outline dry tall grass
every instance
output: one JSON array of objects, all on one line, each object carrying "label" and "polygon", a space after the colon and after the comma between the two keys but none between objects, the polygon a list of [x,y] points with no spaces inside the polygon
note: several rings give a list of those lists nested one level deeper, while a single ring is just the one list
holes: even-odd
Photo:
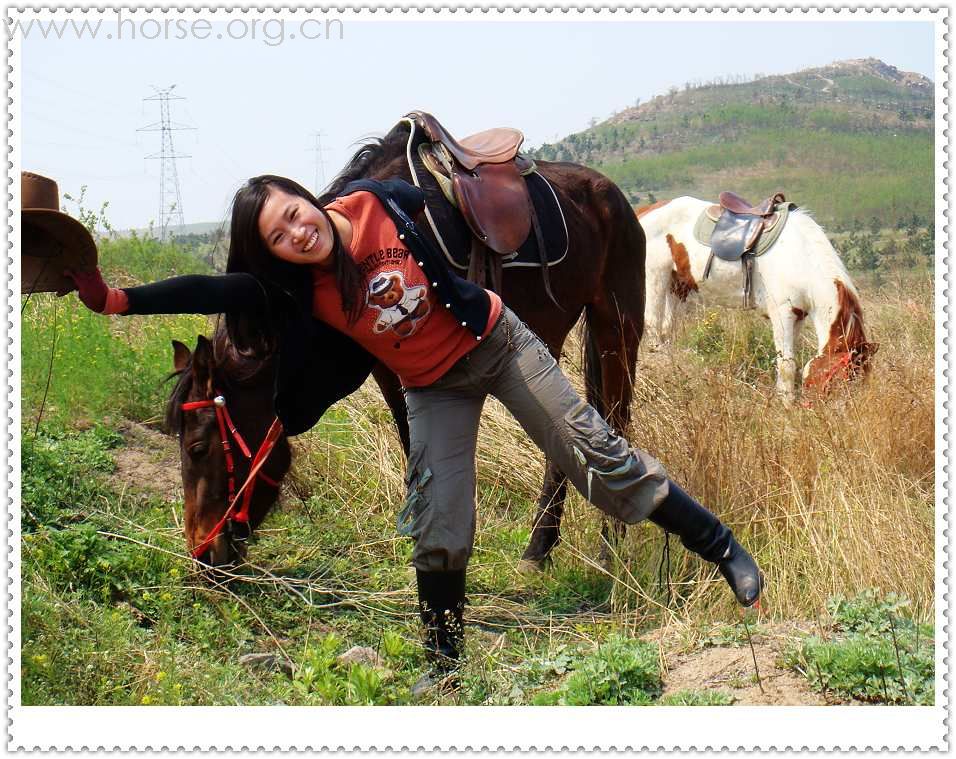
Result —
[{"label": "dry tall grass", "polygon": [[[925,277],[862,294],[869,339],[882,343],[870,379],[810,408],[784,406],[774,395],[772,371],[740,372],[727,363],[706,362],[678,340],[670,351],[652,354],[642,351],[633,415],[632,441],[664,461],[672,476],[719,515],[758,559],[768,581],[763,610],[774,618],[815,618],[830,595],[851,595],[869,586],[908,595],[921,618],[932,615],[934,564],[934,313],[932,281]],[[403,458],[391,422],[375,386],[369,385],[345,403],[349,443],[335,446],[328,429],[304,438],[298,447],[297,478],[304,488],[334,502],[368,541],[344,549],[356,563],[369,565],[386,554],[400,562],[408,557],[391,525],[404,497]],[[499,404],[491,399],[485,409],[479,447],[479,536],[471,571],[472,616],[517,612],[514,601],[542,589],[549,578],[522,578],[514,569],[528,535],[544,459]],[[663,538],[658,529],[648,523],[631,529],[614,568],[613,617],[630,628],[656,618],[658,622],[727,620],[734,602],[720,577],[672,541],[671,579],[678,598],[667,613],[656,580]],[[574,493],[568,503],[561,546],[555,551],[556,566],[598,573],[599,513]],[[718,316],[726,336],[766,328],[756,314],[725,309]],[[568,346],[565,370],[581,385],[577,346]],[[688,318],[681,329],[694,330],[695,318]]]}]

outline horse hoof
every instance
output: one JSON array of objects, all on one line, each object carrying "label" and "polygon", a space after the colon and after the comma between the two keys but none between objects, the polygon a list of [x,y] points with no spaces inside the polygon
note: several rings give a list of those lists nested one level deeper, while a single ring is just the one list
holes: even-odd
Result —
[{"label": "horse hoof", "polygon": [[550,564],[550,560],[546,558],[544,559],[526,559],[522,558],[517,565],[517,570],[520,575],[533,575],[540,574],[546,571]]}]

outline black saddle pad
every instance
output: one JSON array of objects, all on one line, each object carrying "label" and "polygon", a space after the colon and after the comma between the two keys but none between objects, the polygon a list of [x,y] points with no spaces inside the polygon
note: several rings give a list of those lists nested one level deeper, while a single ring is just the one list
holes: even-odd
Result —
[{"label": "black saddle pad", "polygon": [[[416,149],[410,150],[416,182],[425,193],[430,230],[452,266],[467,272],[472,244],[472,235],[462,216],[448,203],[436,181],[423,164]],[[544,238],[548,267],[553,266],[565,258],[568,251],[568,234],[563,212],[557,195],[545,177],[535,171],[525,178]],[[528,237],[515,254],[503,257],[503,268],[516,267],[539,267],[543,264],[533,227]]]}]

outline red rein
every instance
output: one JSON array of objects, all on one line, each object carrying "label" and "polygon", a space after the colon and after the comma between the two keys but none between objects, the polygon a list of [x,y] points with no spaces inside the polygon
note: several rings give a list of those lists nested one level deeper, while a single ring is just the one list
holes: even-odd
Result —
[{"label": "red rein", "polygon": [[[211,408],[215,410],[226,462],[230,505],[223,516],[206,537],[191,553],[194,558],[199,559],[223,530],[228,522],[233,521],[249,524],[249,510],[257,478],[261,479],[269,485],[278,489],[278,483],[260,471],[271,453],[283,430],[282,425],[278,418],[274,420],[254,457],[230,417],[224,397],[218,393],[215,398],[201,401],[182,403],[182,410],[189,411]],[[237,492],[235,486],[235,469],[229,435],[235,440],[244,456],[251,460],[250,471],[243,485]],[[236,510],[241,498],[241,506]]]}]

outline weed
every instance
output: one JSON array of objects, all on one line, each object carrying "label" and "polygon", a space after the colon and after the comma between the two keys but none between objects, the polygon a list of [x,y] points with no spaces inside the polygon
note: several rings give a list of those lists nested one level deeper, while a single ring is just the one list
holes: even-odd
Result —
[{"label": "weed", "polygon": [[745,381],[753,384],[771,377],[776,365],[776,350],[770,328],[750,314],[742,314],[723,310],[711,309],[685,333],[682,343],[693,350],[708,364],[718,364],[731,367],[736,376]]},{"label": "weed", "polygon": [[535,705],[572,705],[649,704],[660,693],[661,683],[657,647],[649,643],[612,636],[593,653],[574,663],[574,669],[559,689],[539,694],[532,700]]},{"label": "weed", "polygon": [[875,591],[869,590],[852,599],[836,598],[827,606],[833,617],[833,636],[827,639],[813,636],[790,648],[785,657],[788,664],[803,674],[815,689],[832,692],[861,700],[881,703],[932,704],[934,700],[934,651],[929,629],[908,618],[897,615],[909,604],[906,600],[893,594],[882,597]]},{"label": "weed", "polygon": [[683,690],[663,697],[656,703],[660,705],[683,706],[722,706],[734,704],[735,698],[730,692],[716,690]]},{"label": "weed", "polygon": [[123,440],[120,436],[104,427],[95,427],[84,432],[72,433],[46,428],[34,435],[24,431],[22,435],[21,497],[24,517],[23,526],[24,532],[32,532],[44,526],[55,526],[81,518],[84,511],[96,506],[102,494],[95,475],[110,473],[114,467],[110,451]]}]

